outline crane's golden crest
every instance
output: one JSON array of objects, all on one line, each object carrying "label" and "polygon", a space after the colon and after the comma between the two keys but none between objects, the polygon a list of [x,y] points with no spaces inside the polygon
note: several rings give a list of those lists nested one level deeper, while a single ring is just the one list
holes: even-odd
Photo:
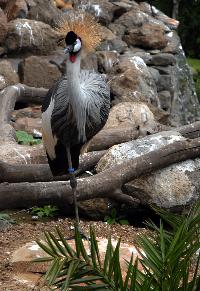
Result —
[{"label": "crane's golden crest", "polygon": [[93,16],[85,12],[81,11],[73,11],[65,16],[64,15],[60,21],[59,19],[58,26],[56,29],[58,33],[60,33],[63,38],[64,39],[66,35],[69,31],[73,31],[79,37],[80,37],[83,45],[83,49],[88,53],[94,51],[97,46],[99,45],[102,40],[102,32],[101,25],[97,22]]}]

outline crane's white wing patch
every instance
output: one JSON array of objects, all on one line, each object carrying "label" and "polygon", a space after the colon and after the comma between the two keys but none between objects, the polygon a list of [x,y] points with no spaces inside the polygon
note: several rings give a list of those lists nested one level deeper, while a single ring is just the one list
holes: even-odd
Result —
[{"label": "crane's white wing patch", "polygon": [[42,113],[42,128],[43,140],[44,146],[50,158],[51,159],[55,159],[56,155],[55,154],[55,147],[57,143],[57,139],[56,136],[53,135],[51,125],[51,118],[54,107],[54,104],[55,100],[53,99],[51,99],[51,101],[46,111]]}]

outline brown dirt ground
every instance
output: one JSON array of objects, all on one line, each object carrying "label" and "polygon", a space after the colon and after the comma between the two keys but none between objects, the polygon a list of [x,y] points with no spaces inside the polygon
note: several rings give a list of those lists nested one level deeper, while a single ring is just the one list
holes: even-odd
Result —
[{"label": "brown dirt ground", "polygon": [[[43,231],[53,230],[58,225],[67,237],[73,235],[73,230],[74,220],[68,218],[66,219],[60,219],[52,221],[45,222],[25,223],[21,223],[18,225],[13,225],[8,229],[4,231],[0,232],[0,291],[28,291],[33,290],[35,291],[48,290],[50,289],[40,287],[36,287],[32,288],[24,284],[20,283],[13,278],[16,272],[11,262],[10,263],[10,258],[13,252],[14,251],[25,244],[25,243],[30,242],[36,239],[43,239]],[[84,232],[88,233],[90,223],[93,227],[94,225],[97,237],[108,237],[111,231],[113,238],[117,238],[121,237],[123,243],[124,242],[135,243],[137,236],[147,231],[143,228],[136,228],[132,226],[126,225],[123,226],[119,225],[114,225],[110,226],[105,223],[100,221],[96,222],[92,221],[81,221],[81,225]]]}]

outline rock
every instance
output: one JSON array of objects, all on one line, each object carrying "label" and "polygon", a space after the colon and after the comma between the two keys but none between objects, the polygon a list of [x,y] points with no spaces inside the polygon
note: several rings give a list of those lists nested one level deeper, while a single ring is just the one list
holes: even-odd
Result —
[{"label": "rock", "polygon": [[151,75],[154,80],[155,84],[157,85],[160,79],[160,74],[158,70],[156,68],[152,67],[148,67],[148,69]]},{"label": "rock", "polygon": [[109,40],[102,42],[99,49],[101,50],[105,50],[116,51],[121,54],[122,53],[127,49],[127,44],[119,38],[117,36],[115,39],[111,40]]},{"label": "rock", "polygon": [[119,64],[115,66],[113,75],[111,78],[110,83],[111,91],[113,95],[114,101],[115,104],[122,101],[143,101],[150,102],[156,105],[158,101],[157,96],[156,86],[154,81],[146,65],[143,60],[139,57],[135,56],[125,57],[121,56]]},{"label": "rock", "polygon": [[41,118],[36,118],[24,117],[20,117],[22,118],[18,118],[13,124],[15,130],[20,130],[25,131],[31,134],[35,133],[34,132],[34,130],[36,130],[40,132],[42,132],[42,123]]},{"label": "rock", "polygon": [[170,119],[177,124],[188,124],[200,119],[199,101],[196,92],[193,80],[191,71],[189,67],[182,47],[180,47],[179,50],[175,56],[176,58],[176,64],[173,68],[171,75],[172,85],[173,90],[172,91],[172,106],[170,111],[171,113]]},{"label": "rock", "polygon": [[133,28],[142,26],[144,23],[148,21],[148,15],[139,10],[139,4],[138,7],[131,10],[126,13],[125,13],[114,22],[114,23],[122,25],[127,29],[131,29]]},{"label": "rock", "polygon": [[24,0],[17,0],[13,1],[9,1],[11,2],[7,5],[5,10],[9,21],[18,18],[26,18],[28,13],[28,9],[27,2]]},{"label": "rock", "polygon": [[169,91],[165,90],[166,91],[161,91],[158,93],[158,97],[160,101],[161,107],[162,109],[166,111],[170,111],[172,100],[171,93]]},{"label": "rock", "polygon": [[112,3],[117,7],[115,7],[114,18],[114,20],[115,20],[125,13],[132,9],[133,7],[133,2],[129,1],[125,2],[126,1],[121,1],[117,2],[118,1]]},{"label": "rock", "polygon": [[57,23],[60,18],[61,14],[61,11],[54,6],[53,1],[45,0],[34,0],[34,4],[33,2],[32,5],[29,5],[29,9],[28,18],[34,20],[40,21],[45,23],[49,25],[54,27]]},{"label": "rock", "polygon": [[81,68],[86,70],[90,70],[98,72],[98,66],[97,55],[94,53],[87,55],[86,56],[82,58],[81,63]]},{"label": "rock", "polygon": [[15,142],[9,142],[11,141],[7,142],[1,143],[0,148],[0,160],[11,164],[43,164],[47,163],[47,158],[42,144],[30,146],[28,145],[20,145]]},{"label": "rock", "polygon": [[121,37],[124,35],[125,31],[125,27],[123,25],[115,23],[110,23],[108,27],[116,36]]},{"label": "rock", "polygon": [[157,24],[151,23],[145,23],[141,26],[136,28],[132,28],[127,31],[127,34],[124,35],[123,40],[130,46],[141,46],[142,48],[151,49],[161,49],[167,46],[167,40],[166,38],[164,29]]},{"label": "rock", "polygon": [[111,51],[99,51],[98,53],[97,51],[98,66],[98,70],[102,73],[108,73],[112,71],[114,65],[118,63],[119,61],[119,56],[117,52]]},{"label": "rock", "polygon": [[123,127],[128,127],[130,126],[136,129],[139,128],[140,130],[140,135],[146,135],[153,132],[157,129],[157,125],[155,121],[153,113],[150,110],[146,104],[137,102],[121,102],[111,108],[108,119],[104,127],[104,128]]},{"label": "rock", "polygon": [[12,113],[12,121],[16,121],[19,118],[27,117],[32,118],[41,118],[41,106],[31,106],[33,107],[28,107],[16,110],[15,109]]},{"label": "rock", "polygon": [[167,53],[161,53],[154,55],[150,58],[149,59],[147,62],[148,65],[161,66],[175,65],[176,61],[176,59],[174,55]]},{"label": "rock", "polygon": [[94,15],[98,19],[100,23],[107,26],[113,19],[115,10],[117,7],[112,4],[109,0],[104,0],[98,1],[100,0],[95,0],[85,1],[79,0],[75,2],[75,7],[80,8],[78,9],[83,9]]},{"label": "rock", "polygon": [[179,51],[181,46],[180,39],[177,33],[175,32],[177,31],[172,31],[166,34],[167,43],[167,46],[166,47],[162,49],[162,51],[168,53],[177,54]]},{"label": "rock", "polygon": [[[40,248],[36,242],[27,243],[13,252],[11,259],[11,262],[15,271],[15,275],[14,278],[20,282],[23,282],[31,288],[38,287],[38,283],[43,273],[47,271],[48,263],[44,263],[36,264],[32,263],[33,259],[47,256],[47,254]],[[120,263],[122,271],[122,276],[125,280],[127,269],[127,261],[129,262],[132,255],[133,255],[133,265],[137,257],[141,258],[139,253],[135,246],[127,243],[120,243],[119,253],[120,255]],[[97,238],[100,257],[102,263],[105,256],[107,244],[108,244],[108,239],[99,237]],[[67,240],[67,242],[74,251],[76,248],[74,240]],[[84,240],[83,243],[86,249],[86,252],[89,253],[88,243],[87,240]],[[116,247],[117,241],[112,238],[112,243],[113,247]],[[142,267],[140,263],[138,266],[139,270],[142,271]]]},{"label": "rock", "polygon": [[40,56],[29,56],[31,57],[26,58],[22,64],[21,65],[21,81],[25,84],[29,86],[38,87],[50,88],[57,80],[61,75],[61,73],[56,65],[50,63],[48,59],[48,58]]},{"label": "rock", "polygon": [[[193,160],[189,160],[175,164],[160,170],[155,171],[148,175],[143,176],[128,183],[127,186],[127,191],[132,195],[140,199],[141,205],[148,205],[152,204],[162,208],[172,209],[176,211],[182,209],[186,206],[190,205],[199,198],[200,194],[199,188],[200,180],[200,159]],[[179,133],[171,131],[156,134],[126,143],[114,146],[102,158],[99,162],[97,168],[97,173],[119,164],[128,159],[138,157],[172,143],[176,141],[185,139]]]},{"label": "rock", "polygon": [[10,22],[8,27],[8,33],[6,41],[6,45],[9,52],[19,52],[23,53],[24,52],[42,54],[48,54],[56,48],[59,37],[58,33],[53,30],[50,26],[42,22],[37,21],[33,20],[23,19],[17,19]]},{"label": "rock", "polygon": [[172,88],[173,84],[172,76],[168,75],[160,75],[159,81],[157,85],[157,89],[158,93],[160,91],[167,90],[171,88]]},{"label": "rock", "polygon": [[0,47],[0,57],[2,57],[6,52],[6,48],[4,47]]},{"label": "rock", "polygon": [[19,83],[19,79],[18,75],[14,69],[13,68],[10,62],[6,60],[1,60],[0,63],[0,90],[5,88],[6,86],[13,85]]},{"label": "rock", "polygon": [[0,44],[3,44],[7,34],[8,29],[7,18],[2,9],[0,7]]}]

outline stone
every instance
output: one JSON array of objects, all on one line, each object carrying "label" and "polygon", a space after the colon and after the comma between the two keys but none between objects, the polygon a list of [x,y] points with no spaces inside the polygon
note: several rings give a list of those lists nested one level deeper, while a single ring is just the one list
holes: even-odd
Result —
[{"label": "stone", "polygon": [[19,83],[19,79],[18,75],[14,69],[13,68],[11,64],[8,60],[1,60],[0,63],[0,90],[1,90],[10,85],[14,85]]},{"label": "stone", "polygon": [[[14,269],[15,273],[14,278],[20,282],[24,282],[28,286],[32,288],[38,286],[38,282],[42,275],[42,273],[46,272],[49,263],[44,263],[36,264],[32,263],[33,259],[48,256],[34,241],[26,244],[14,251],[10,260]],[[138,258],[142,258],[135,246],[131,244],[121,242],[119,250],[120,258],[120,263],[122,271],[122,277],[125,279],[127,268],[127,261],[129,262],[132,255],[133,255],[133,265],[137,257]],[[103,261],[106,251],[108,240],[105,238],[97,237],[100,259]],[[74,240],[68,240],[67,242],[72,249],[76,249]],[[88,241],[84,240],[83,243],[85,247],[87,252],[89,253]],[[115,248],[117,244],[117,240],[112,239],[112,244]],[[140,271],[143,271],[141,264],[137,264]]]},{"label": "stone", "polygon": [[119,61],[119,56],[117,52],[113,51],[99,51],[97,52],[98,68],[99,72],[104,73],[108,73],[112,71],[114,65],[118,63]]},{"label": "stone", "polygon": [[161,50],[164,52],[167,53],[177,54],[180,50],[181,44],[180,39],[176,31],[172,31],[166,34],[167,43],[167,46]]},{"label": "stone", "polygon": [[172,101],[172,99],[170,91],[164,90],[166,91],[162,91],[158,92],[158,97],[160,101],[161,107],[164,110],[169,112],[171,107]]},{"label": "stone", "polygon": [[147,62],[148,65],[161,66],[175,65],[176,61],[176,59],[174,55],[167,53],[160,53],[153,55]]},{"label": "stone", "polygon": [[104,127],[104,128],[127,127],[132,127],[136,129],[140,128],[140,135],[146,135],[153,132],[157,129],[157,125],[153,114],[146,104],[137,102],[121,102],[111,108],[108,119]]},{"label": "stone", "polygon": [[113,70],[113,75],[112,75],[109,83],[111,88],[111,92],[114,100],[114,104],[124,101],[145,101],[150,103],[157,104],[158,101],[157,96],[157,92],[155,83],[146,65],[143,60],[139,57],[135,56],[125,57],[121,56],[118,66],[117,64]]},{"label": "stone", "polygon": [[149,16],[141,11],[140,12],[139,5],[138,7],[131,10],[126,13],[125,13],[114,22],[114,23],[122,25],[126,28],[129,29],[142,26],[144,23],[148,21],[148,18]]},{"label": "stone", "polygon": [[38,87],[50,88],[57,80],[60,76],[61,78],[61,73],[56,65],[49,62],[48,58],[40,56],[31,56],[27,58],[26,58],[22,64],[21,65],[21,81],[25,84],[29,86]]},{"label": "stone", "polygon": [[18,118],[13,124],[13,128],[14,126],[15,130],[25,131],[29,133],[29,134],[33,134],[35,130],[42,132],[42,123],[41,118],[36,118],[24,117],[20,117],[22,118]]},{"label": "stone", "polygon": [[179,50],[175,56],[176,58],[176,64],[173,68],[171,75],[172,87],[168,87],[166,90],[169,88],[173,88],[172,95],[172,106],[170,112],[170,119],[178,125],[182,124],[186,124],[194,122],[200,119],[199,101],[196,93],[195,86],[193,80],[192,73],[187,63],[186,57],[181,46]]},{"label": "stone", "polygon": [[0,47],[0,57],[2,57],[6,52],[6,48],[4,47]]},{"label": "stone", "polygon": [[21,145],[17,144],[14,140],[13,142],[10,141],[8,142],[1,143],[0,148],[0,160],[6,162],[10,164],[43,164],[47,163],[47,159],[45,151],[42,144],[29,146],[31,145]]},{"label": "stone", "polygon": [[81,62],[81,68],[85,70],[90,70],[98,72],[98,64],[97,55],[94,53],[92,53],[88,55],[82,57]]},{"label": "stone", "polygon": [[60,19],[61,13],[61,11],[54,6],[53,1],[45,0],[34,0],[34,4],[33,2],[32,5],[29,5],[29,9],[28,18],[34,20],[40,21],[45,23],[53,27],[57,24],[59,19]]},{"label": "stone", "polygon": [[158,91],[169,90],[167,89],[172,88],[173,84],[173,81],[171,76],[169,75],[160,75],[159,82],[157,84],[157,91],[160,92]]},{"label": "stone", "polygon": [[143,48],[150,49],[161,49],[167,46],[167,40],[164,29],[160,27],[160,25],[152,23],[145,23],[141,26],[136,28],[132,28],[127,31],[127,34],[124,35],[123,40],[130,46],[139,46]]},{"label": "stone", "polygon": [[6,10],[7,14],[6,12],[9,21],[18,18],[26,18],[28,13],[28,9],[27,2],[24,0],[18,0],[14,1],[9,1],[11,2],[7,5]]},{"label": "stone", "polygon": [[[163,169],[157,170],[148,175],[144,175],[128,183],[126,188],[130,195],[139,199],[142,205],[155,205],[162,208],[172,209],[172,210],[177,211],[191,205],[195,201],[199,198],[200,194],[200,159],[198,158],[193,160],[189,160],[171,165]],[[138,157],[141,157],[145,154],[177,141],[186,140],[179,133],[171,131],[159,133],[133,141],[114,146],[102,157],[97,166],[97,173],[120,164],[125,161]]]},{"label": "stone", "polygon": [[116,37],[115,39],[111,40],[109,40],[102,42],[99,49],[102,50],[106,50],[106,49],[111,51],[115,51],[121,54],[122,53],[127,49],[127,45],[126,42],[122,41],[121,39]]},{"label": "stone", "polygon": [[53,30],[50,26],[42,22],[33,20],[23,19],[15,19],[17,20],[10,21],[8,27],[8,32],[6,42],[6,46],[9,52],[18,52],[24,53],[24,52],[40,54],[47,54],[53,51],[57,47],[57,43],[59,36],[57,32]]},{"label": "stone", "polygon": [[117,7],[112,4],[111,1],[107,0],[100,0],[102,1],[96,0],[85,1],[83,0],[79,0],[75,2],[75,7],[82,9],[92,14],[97,18],[100,23],[107,26],[113,19],[115,9],[117,9]]},{"label": "stone", "polygon": [[124,35],[125,31],[125,27],[123,25],[115,23],[110,23],[108,27],[116,36],[121,37]]},{"label": "stone", "polygon": [[23,109],[14,110],[12,113],[12,121],[16,121],[19,118],[27,117],[32,118],[41,118],[41,106],[30,106],[32,107],[21,108]]},{"label": "stone", "polygon": [[2,9],[0,7],[0,44],[4,44],[4,41],[6,37],[8,29],[7,18]]},{"label": "stone", "polygon": [[152,67],[148,67],[148,69],[156,85],[157,85],[160,79],[160,74],[158,70],[156,68]]}]

